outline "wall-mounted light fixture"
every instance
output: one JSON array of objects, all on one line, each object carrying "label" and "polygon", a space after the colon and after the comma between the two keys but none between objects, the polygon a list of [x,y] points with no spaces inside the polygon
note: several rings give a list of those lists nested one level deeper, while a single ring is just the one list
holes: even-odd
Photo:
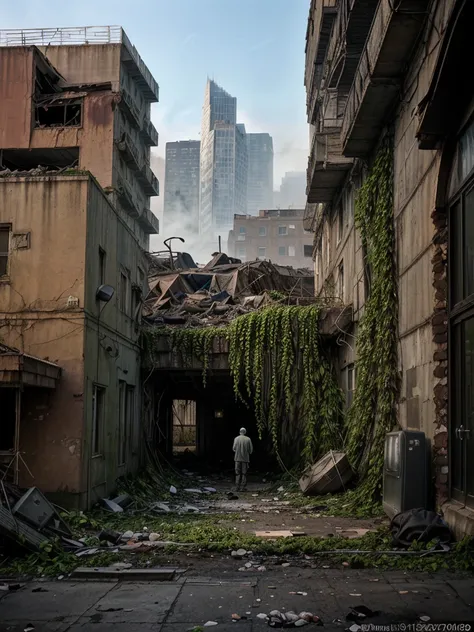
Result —
[{"label": "wall-mounted light fixture", "polygon": [[215,413],[215,418],[223,418],[224,414],[222,410],[216,410]]}]

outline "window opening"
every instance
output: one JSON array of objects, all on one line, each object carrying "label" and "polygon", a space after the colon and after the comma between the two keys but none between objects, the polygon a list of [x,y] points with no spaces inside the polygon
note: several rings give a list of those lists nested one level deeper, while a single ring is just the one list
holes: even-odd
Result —
[{"label": "window opening", "polygon": [[93,385],[92,406],[92,422],[93,426],[92,441],[92,455],[99,455],[102,450],[102,429],[103,425],[104,399],[105,389],[95,384]]},{"label": "window opening", "polygon": [[0,388],[0,406],[2,421],[0,425],[0,451],[13,451],[15,447],[16,410],[16,389],[7,387],[3,388]]},{"label": "window opening", "polygon": [[173,400],[172,405],[173,431],[173,453],[190,452],[196,452],[197,443],[196,420],[196,402],[193,400]]},{"label": "window opening", "polygon": [[35,128],[56,127],[77,127],[82,125],[82,99],[74,98],[70,99],[66,98],[60,98],[53,96],[46,99],[36,104],[35,113]]},{"label": "window opening", "polygon": [[0,225],[0,277],[7,275],[8,271],[9,250],[10,244],[10,226]]}]

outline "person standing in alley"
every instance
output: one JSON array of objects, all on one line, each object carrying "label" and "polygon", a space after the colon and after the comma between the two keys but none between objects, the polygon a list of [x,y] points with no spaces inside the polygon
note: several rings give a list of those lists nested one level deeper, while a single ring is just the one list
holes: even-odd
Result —
[{"label": "person standing in alley", "polygon": [[235,438],[233,446],[235,464],[236,484],[236,491],[245,491],[247,483],[247,474],[251,455],[253,451],[253,447],[251,439],[246,436],[246,429],[241,427],[239,436]]}]

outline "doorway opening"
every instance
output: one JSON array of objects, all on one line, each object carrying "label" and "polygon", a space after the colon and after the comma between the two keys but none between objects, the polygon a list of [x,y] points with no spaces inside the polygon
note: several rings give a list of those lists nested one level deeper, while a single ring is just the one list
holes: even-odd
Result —
[{"label": "doorway opening", "polygon": [[15,445],[16,409],[16,389],[5,387],[0,389],[0,407],[2,419],[2,422],[0,426],[0,452],[13,452]]},{"label": "doorway opening", "polygon": [[173,448],[173,454],[180,454],[184,452],[189,453],[196,453],[197,445],[196,403],[196,400],[176,399],[172,401]]}]

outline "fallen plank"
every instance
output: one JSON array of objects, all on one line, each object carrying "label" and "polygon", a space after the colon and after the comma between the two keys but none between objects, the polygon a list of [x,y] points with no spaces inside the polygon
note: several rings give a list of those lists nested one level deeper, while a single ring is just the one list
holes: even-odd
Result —
[{"label": "fallen plank", "polygon": [[39,551],[42,544],[48,541],[48,538],[31,527],[18,518],[13,516],[12,513],[0,505],[0,532],[4,534],[5,536],[34,551]]},{"label": "fallen plank", "polygon": [[175,578],[175,574],[180,571],[176,568],[163,567],[154,569],[143,569],[139,568],[125,569],[121,569],[106,567],[99,567],[93,568],[89,567],[81,567],[74,570],[71,577],[78,579],[114,579],[130,581],[137,580],[146,580],[170,581]]}]

